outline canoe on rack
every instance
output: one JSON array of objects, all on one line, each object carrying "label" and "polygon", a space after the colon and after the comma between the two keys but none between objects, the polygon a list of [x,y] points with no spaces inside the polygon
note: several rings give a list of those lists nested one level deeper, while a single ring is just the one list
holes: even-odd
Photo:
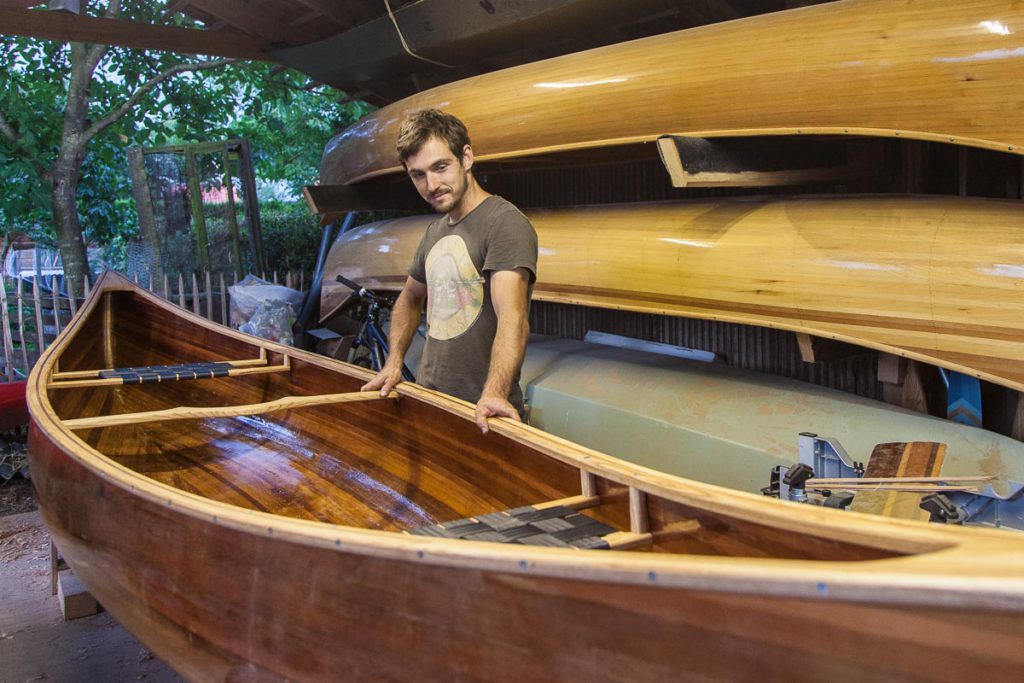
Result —
[{"label": "canoe on rack", "polygon": [[412,385],[400,385],[396,399],[353,394],[368,375],[361,369],[226,330],[142,291],[120,277],[106,275],[75,319],[35,367],[29,383],[31,468],[41,510],[62,554],[97,599],[144,644],[192,680],[442,680],[669,680],[684,671],[697,678],[911,678],[954,678],[984,671],[992,680],[1013,677],[1024,665],[1024,540],[1011,532],[905,522],[778,501],[655,473],[503,419],[485,437],[474,427],[470,405]]},{"label": "canoe on rack", "polygon": [[511,68],[434,88],[384,107],[339,134],[325,148],[320,174],[322,186],[345,185],[401,170],[394,148],[398,126],[405,112],[426,107],[439,107],[460,117],[470,130],[478,160],[484,161],[653,141],[664,134],[709,137],[764,135],[863,135],[939,141],[1016,153],[1024,152],[1024,131],[1019,122],[1024,99],[1024,6],[1016,0],[972,0],[951,6],[948,0],[845,0],[670,33]]},{"label": "canoe on rack", "polygon": [[[526,212],[538,232],[540,253],[534,299],[766,326],[837,339],[928,362],[1024,391],[1024,266],[1024,206],[1014,201],[956,198],[882,196],[851,198],[738,199],[587,207]],[[399,289],[429,216],[366,225],[337,239],[327,261],[322,311],[329,312],[348,291],[330,282],[340,273],[374,289]]]}]

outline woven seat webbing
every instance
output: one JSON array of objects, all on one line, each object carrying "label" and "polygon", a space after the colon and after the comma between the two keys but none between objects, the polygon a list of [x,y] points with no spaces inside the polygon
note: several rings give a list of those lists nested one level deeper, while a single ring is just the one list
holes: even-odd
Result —
[{"label": "woven seat webbing", "polygon": [[609,549],[609,544],[600,537],[615,533],[615,529],[565,506],[558,506],[541,509],[528,506],[408,530],[410,534],[447,538],[554,547],[589,549]]},{"label": "woven seat webbing", "polygon": [[102,379],[121,379],[124,384],[202,379],[228,376],[233,366],[226,362],[198,362],[175,365],[163,365],[112,369],[100,371],[98,376]]}]

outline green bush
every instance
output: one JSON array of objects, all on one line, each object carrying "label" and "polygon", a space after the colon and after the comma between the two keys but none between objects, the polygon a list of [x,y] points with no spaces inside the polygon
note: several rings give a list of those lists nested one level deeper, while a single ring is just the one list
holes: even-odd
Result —
[{"label": "green bush", "polygon": [[260,218],[265,256],[269,273],[276,270],[281,275],[290,270],[311,273],[315,266],[322,230],[319,224],[319,217],[311,213],[305,202],[287,204],[280,202],[267,202],[260,205]]}]

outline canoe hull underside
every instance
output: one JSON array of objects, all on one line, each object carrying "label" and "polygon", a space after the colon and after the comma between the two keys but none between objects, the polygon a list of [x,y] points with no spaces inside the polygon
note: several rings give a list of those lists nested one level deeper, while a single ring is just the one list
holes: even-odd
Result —
[{"label": "canoe hull underside", "polygon": [[485,161],[652,141],[665,134],[711,137],[767,135],[861,135],[955,143],[1020,154],[1024,147],[1018,113],[1024,105],[1019,83],[1024,74],[1024,7],[1014,0],[974,0],[958,3],[954,11],[945,0],[847,0],[686,30],[559,57],[483,75],[424,91],[376,111],[332,139],[325,148],[320,173],[321,185],[346,185],[401,170],[394,147],[399,124],[406,112],[429,107],[441,108],[462,118],[471,133],[477,160]]}]

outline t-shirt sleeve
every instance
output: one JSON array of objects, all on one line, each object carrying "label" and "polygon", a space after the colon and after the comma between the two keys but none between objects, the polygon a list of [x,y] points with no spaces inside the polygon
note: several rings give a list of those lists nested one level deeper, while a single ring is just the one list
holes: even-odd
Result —
[{"label": "t-shirt sleeve", "polygon": [[422,283],[426,283],[426,273],[425,266],[427,237],[430,231],[428,226],[421,239],[407,272],[409,276]]},{"label": "t-shirt sleeve", "polygon": [[530,272],[529,283],[535,282],[538,256],[538,240],[535,230],[527,218],[517,210],[513,209],[497,216],[487,239],[487,250],[482,272],[490,272],[523,268]]}]

